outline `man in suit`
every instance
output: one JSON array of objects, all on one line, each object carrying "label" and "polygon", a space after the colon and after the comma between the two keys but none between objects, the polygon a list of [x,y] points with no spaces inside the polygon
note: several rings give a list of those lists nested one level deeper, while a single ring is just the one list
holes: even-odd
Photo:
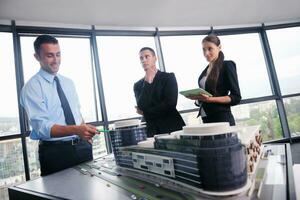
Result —
[{"label": "man in suit", "polygon": [[39,158],[41,169],[41,175],[44,176],[59,171],[77,164],[83,162],[93,159],[91,139],[97,132],[96,127],[84,123],[81,115],[79,102],[74,83],[68,78],[58,74],[61,57],[60,47],[57,39],[49,35],[41,35],[34,41],[35,55],[36,60],[40,63],[40,70],[26,83],[21,92],[21,104],[26,110],[32,129],[30,135],[30,139],[39,140]]},{"label": "man in suit", "polygon": [[170,133],[174,131],[181,130],[185,124],[182,118],[176,108],[178,95],[178,88],[175,76],[173,73],[168,73],[159,71],[156,67],[156,63],[157,59],[156,55],[153,49],[148,47],[144,47],[139,51],[140,61],[142,66],[145,72],[145,76],[140,80],[134,84],[134,91],[137,104],[137,113],[143,115],[147,124],[147,136],[151,137],[156,134]]}]

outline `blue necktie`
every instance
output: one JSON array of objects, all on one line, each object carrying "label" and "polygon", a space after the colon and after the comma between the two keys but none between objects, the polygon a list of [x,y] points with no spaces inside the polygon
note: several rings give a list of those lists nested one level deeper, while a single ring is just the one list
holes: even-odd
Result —
[{"label": "blue necktie", "polygon": [[63,91],[58,78],[59,77],[55,76],[54,79],[56,82],[58,95],[60,99],[62,108],[64,113],[65,119],[67,125],[75,125],[76,123],[69,104],[67,99]]}]

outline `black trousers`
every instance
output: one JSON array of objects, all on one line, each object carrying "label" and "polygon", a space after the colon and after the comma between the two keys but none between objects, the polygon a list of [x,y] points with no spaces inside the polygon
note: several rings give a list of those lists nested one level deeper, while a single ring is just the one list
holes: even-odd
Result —
[{"label": "black trousers", "polygon": [[46,143],[40,142],[39,147],[39,158],[41,170],[41,176],[44,176],[76,165],[83,162],[89,161],[93,159],[92,149],[92,145],[86,141],[80,140],[77,144],[67,143],[54,143],[48,142]]},{"label": "black trousers", "polygon": [[235,120],[231,112],[219,112],[221,113],[217,113],[204,117],[202,117],[202,119],[203,123],[207,123],[222,122],[229,122],[230,126],[234,126],[235,124]]}]

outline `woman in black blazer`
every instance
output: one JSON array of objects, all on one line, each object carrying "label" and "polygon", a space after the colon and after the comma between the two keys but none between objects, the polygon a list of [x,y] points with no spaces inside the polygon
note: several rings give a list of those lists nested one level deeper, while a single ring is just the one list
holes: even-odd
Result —
[{"label": "woman in black blazer", "polygon": [[173,73],[169,73],[158,71],[155,65],[156,60],[156,56],[154,50],[148,47],[145,47],[140,50],[140,60],[145,72],[145,76],[140,80],[134,84],[134,91],[136,99],[137,105],[137,113],[143,115],[147,124],[147,136],[151,137],[156,134],[170,133],[174,131],[181,130],[185,124],[182,118],[176,108],[177,102],[178,92],[178,88],[175,76]]},{"label": "woman in black blazer", "polygon": [[241,97],[237,74],[236,70],[236,66],[234,62],[229,60],[228,61],[224,60],[224,55],[221,49],[220,41],[218,37],[214,35],[207,35],[202,41],[203,53],[209,64],[204,70],[199,77],[198,82],[199,87],[204,89],[213,95],[212,97],[202,94],[195,96],[187,97],[196,101],[196,105],[200,107],[199,111],[198,116],[201,116],[204,123],[217,122],[229,122],[231,126],[236,124],[233,116],[231,112],[231,106],[236,105],[241,101]]}]

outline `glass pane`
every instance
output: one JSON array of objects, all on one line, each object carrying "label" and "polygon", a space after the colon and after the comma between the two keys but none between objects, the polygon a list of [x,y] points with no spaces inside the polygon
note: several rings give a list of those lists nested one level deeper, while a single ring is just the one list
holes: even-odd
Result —
[{"label": "glass pane", "polygon": [[260,130],[262,131],[263,137],[263,141],[278,139],[282,138],[283,136],[282,130],[278,113],[277,107],[275,101],[268,101],[264,102],[261,102],[248,104],[244,104],[232,107],[232,111],[236,121],[236,124],[239,125],[245,126],[260,125]]},{"label": "glass pane", "polygon": [[[87,38],[61,38],[57,37],[60,45],[62,58],[61,63],[59,74],[60,73],[63,75],[72,79],[75,85],[79,98],[81,106],[81,111],[85,122],[89,122],[96,121],[95,96],[93,88],[93,79],[91,57],[90,44],[90,40]],[[24,69],[24,78],[25,82],[29,80],[33,75],[37,73],[40,67],[38,62],[34,59],[34,52],[33,43],[36,37],[21,37],[21,42],[22,58]],[[99,114],[99,119],[101,122],[101,117]]]},{"label": "glass pane", "polygon": [[4,188],[0,187],[0,199],[3,200],[9,200],[8,192],[8,188],[6,187],[2,187]]},{"label": "glass pane", "polygon": [[114,120],[128,118],[137,116],[135,108],[136,102],[133,89],[134,83],[141,79],[144,75],[144,72],[139,60],[139,50],[143,47],[147,46],[155,49],[154,37],[135,37],[129,36],[125,37],[113,36],[97,36],[97,43],[99,51],[99,56],[105,96],[105,101],[109,120]]},{"label": "glass pane", "polygon": [[299,136],[300,136],[300,97],[298,96],[299,97],[285,98],[284,100],[284,104],[287,116],[288,123],[291,134],[292,137]]},{"label": "glass pane", "polygon": [[[260,125],[260,129],[263,134],[263,140],[266,141],[270,140],[281,139],[283,135],[278,113],[275,101],[266,101],[268,102],[263,102],[247,104],[244,104],[232,107],[232,111],[238,126],[247,126]],[[198,111],[193,112],[185,113],[181,114],[181,115],[185,122],[188,126],[200,124],[202,123],[201,117],[197,118]],[[299,127],[300,121],[300,97],[293,103],[294,107],[294,112],[297,112],[295,108],[298,108],[297,122],[298,126],[298,132],[300,129],[300,125]]]},{"label": "glass pane", "polygon": [[196,112],[181,113],[181,115],[186,125],[187,126],[191,126],[195,125],[202,124],[202,120],[201,117],[198,117],[197,119],[198,111],[194,111]]},{"label": "glass pane", "polygon": [[0,61],[0,90],[2,98],[0,100],[0,137],[5,135],[9,135],[13,134],[20,133],[20,129],[18,113],[18,106],[16,85],[15,70],[14,56],[12,34],[10,33],[0,33],[0,56],[1,54]]},{"label": "glass pane", "polygon": [[272,30],[267,31],[268,38],[277,74],[279,81],[282,94],[300,93],[300,36],[299,38],[300,32],[300,27],[294,27],[296,28],[291,28]]},{"label": "glass pane", "polygon": [[0,141],[0,195],[0,199],[8,199],[7,187],[8,187],[19,184],[23,182],[25,182],[25,176],[23,158],[22,148],[21,141],[20,139],[14,139],[12,140]]},{"label": "glass pane", "polygon": [[32,140],[28,138],[26,138],[27,147],[27,151],[29,166],[30,174],[30,178],[33,179],[40,177],[40,168],[39,157],[38,150],[39,142],[36,140]]},{"label": "glass pane", "polygon": [[[93,155],[94,159],[95,159],[107,154],[105,138],[104,133],[100,133],[99,135],[95,135],[93,138]],[[99,126],[96,128],[100,129],[103,129],[103,126]]]},{"label": "glass pane", "polygon": [[232,60],[236,63],[238,76],[242,99],[254,98],[263,96],[272,95],[272,92],[269,80],[266,66],[262,49],[258,33],[253,33],[251,34],[232,35],[224,36],[220,36],[221,46],[225,56],[225,60]]},{"label": "glass pane", "polygon": [[[194,88],[198,88],[198,78],[203,69],[207,66],[207,62],[203,56],[201,42],[204,36],[160,36],[162,48],[165,66],[167,72],[174,72],[177,80],[178,86],[178,90],[180,91]],[[178,98],[177,109],[180,110],[185,110],[195,108],[194,102],[190,100],[179,94]]]},{"label": "glass pane", "polygon": [[[225,59],[234,61],[237,65],[237,69],[240,87],[243,99],[251,98],[270,95],[272,94],[262,50],[258,34],[241,34],[243,35],[220,36],[222,48],[225,55]],[[203,55],[201,41],[206,36],[167,36],[165,37],[161,37],[161,41],[166,69],[168,71],[175,72],[178,84],[180,90],[188,89],[198,87],[197,81],[199,76],[202,71],[208,64]],[[179,94],[178,103],[178,109],[183,110],[195,108],[194,103],[180,95]],[[251,87],[248,86],[251,81]]]}]

